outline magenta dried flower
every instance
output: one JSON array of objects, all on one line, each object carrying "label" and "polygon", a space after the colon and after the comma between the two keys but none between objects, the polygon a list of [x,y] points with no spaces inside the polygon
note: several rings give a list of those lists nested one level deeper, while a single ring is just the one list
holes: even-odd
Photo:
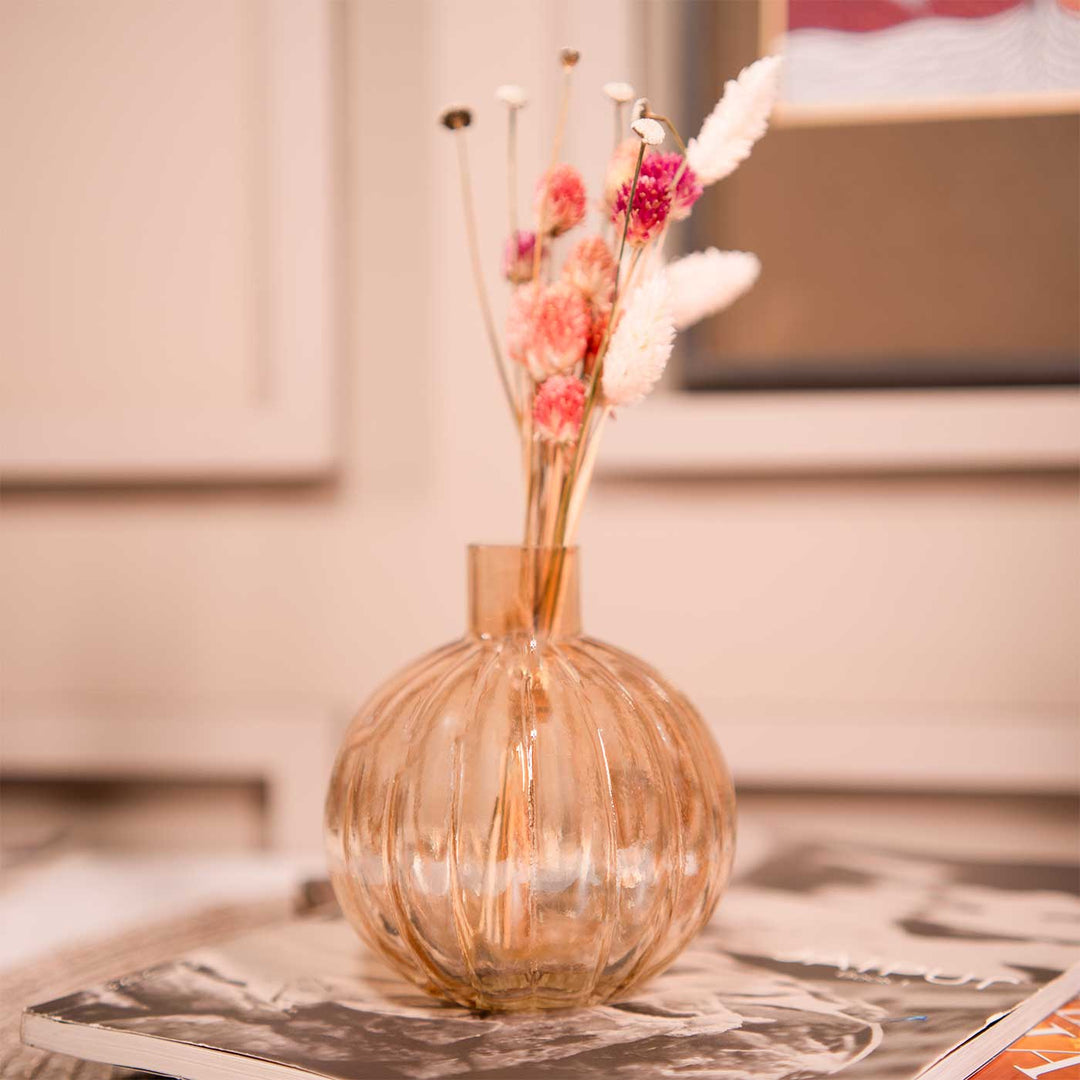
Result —
[{"label": "magenta dried flower", "polygon": [[[504,246],[502,269],[503,276],[513,284],[523,284],[531,281],[533,276],[536,241],[536,233],[530,230],[519,230],[507,239]],[[547,260],[548,251],[545,246],[541,251],[541,263]]]},{"label": "magenta dried flower", "polygon": [[[627,242],[634,246],[644,246],[662,231],[670,214],[672,199],[670,180],[665,181],[654,176],[646,175],[643,169],[638,179],[626,234]],[[623,231],[631,188],[631,183],[625,183],[617,195],[610,220],[615,223],[617,236]]]},{"label": "magenta dried flower", "polygon": [[703,192],[703,187],[694,171],[688,165],[683,168],[683,159],[679,153],[648,153],[642,162],[641,175],[653,177],[670,188],[681,167],[682,171],[672,195],[672,204],[669,212],[672,220],[683,220],[688,217],[694,204]]}]

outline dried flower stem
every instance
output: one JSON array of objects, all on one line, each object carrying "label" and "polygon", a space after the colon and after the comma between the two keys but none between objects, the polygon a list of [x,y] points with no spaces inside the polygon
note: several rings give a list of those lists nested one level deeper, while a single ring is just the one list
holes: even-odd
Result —
[{"label": "dried flower stem", "polygon": [[542,483],[542,466],[545,448],[535,437],[528,449],[529,472],[525,498],[525,548],[535,548],[540,538],[540,502]]},{"label": "dried flower stem", "polygon": [[[573,66],[576,62],[576,57],[573,63],[563,64],[564,76],[560,107],[553,143],[550,171],[554,170],[558,162],[570,104]],[[546,195],[541,201],[541,208],[537,225],[532,278],[533,283],[538,280],[541,265],[542,243],[545,231],[544,211],[547,202]]]},{"label": "dried flower stem", "polygon": [[[590,439],[592,417],[600,391],[604,360],[625,288],[619,291],[619,279],[638,182],[646,145],[642,140],[630,188],[619,250],[615,266],[615,288],[611,312],[588,387],[583,411],[581,431],[560,500],[553,537],[553,564],[546,580],[541,608],[541,622],[549,629],[557,618],[561,598],[567,528],[570,502],[582,471],[582,466]],[[643,249],[638,247],[633,254],[629,278],[632,279]]]},{"label": "dried flower stem", "polygon": [[565,543],[572,545],[575,540],[578,524],[584,500],[591,482],[601,440],[600,436],[605,422],[611,413],[611,408],[605,404],[601,409],[595,421],[590,435],[579,475],[570,496],[570,503],[567,520]]},{"label": "dried flower stem", "polygon": [[682,155],[682,160],[672,180],[671,189],[673,196],[677,189],[678,185],[688,166],[686,144],[672,121],[668,117],[649,112],[649,116],[665,125],[672,135]]},{"label": "dried flower stem", "polygon": [[520,583],[518,592],[524,624],[534,629],[536,620],[536,574],[535,553],[539,528],[539,504],[541,481],[541,466],[543,446],[533,437],[531,416],[524,422],[523,445],[523,457],[526,476],[525,557],[522,561]]},{"label": "dried flower stem", "polygon": [[517,244],[518,230],[517,177],[517,108],[509,108],[508,113],[508,129],[507,152],[508,203],[510,230],[510,235],[513,243]]},{"label": "dried flower stem", "polygon": [[468,164],[467,147],[463,129],[454,130],[458,151],[459,169],[467,239],[475,286],[487,335],[501,384],[515,424],[520,428],[522,421],[522,414],[517,403],[510,383],[496,330],[482,270]]},{"label": "dried flower stem", "polygon": [[554,138],[551,165],[553,169],[558,163],[569,111],[572,83],[572,66],[564,68],[564,76],[560,107]]},{"label": "dried flower stem", "polygon": [[622,140],[623,134],[625,129],[623,117],[624,103],[619,101],[614,101],[614,148],[617,150]]},{"label": "dried flower stem", "polygon": [[650,111],[647,115],[649,119],[655,120],[667,127],[675,141],[681,153],[685,156],[687,150],[686,145],[680,134],[674,124],[669,117],[659,114],[654,113]]},{"label": "dried flower stem", "polygon": [[566,468],[567,448],[560,446],[554,446],[551,452],[551,458],[548,464],[548,480],[544,496],[543,518],[545,527],[539,543],[550,550],[554,543],[554,534],[558,504],[562,497],[563,489],[567,474]]}]

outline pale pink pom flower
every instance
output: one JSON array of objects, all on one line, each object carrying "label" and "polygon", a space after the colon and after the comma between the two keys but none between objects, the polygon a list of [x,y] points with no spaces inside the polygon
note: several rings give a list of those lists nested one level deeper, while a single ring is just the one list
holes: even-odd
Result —
[{"label": "pale pink pom flower", "polygon": [[602,306],[612,302],[615,286],[615,260],[605,240],[600,236],[588,236],[578,241],[568,256],[563,268],[562,277],[577,288],[591,305]]},{"label": "pale pink pom flower", "polygon": [[605,401],[612,406],[625,406],[635,404],[647,396],[663,373],[672,350],[675,334],[669,302],[669,288],[665,271],[660,271],[652,276],[633,293],[623,316],[614,330],[603,362],[602,385]]},{"label": "pale pink pom flower", "polygon": [[667,268],[671,299],[671,307],[675,329],[681,330],[728,307],[753,286],[761,272],[761,262],[755,254],[738,251],[720,251],[714,247],[701,252],[697,252],[671,262]]},{"label": "pale pink pom flower", "polygon": [[567,282],[560,281],[552,286],[537,282],[519,287],[511,297],[506,326],[507,349],[511,359],[525,367],[536,381],[569,370],[583,359],[591,326],[588,307],[579,290]]},{"label": "pale pink pom flower", "polygon": [[558,236],[583,221],[586,209],[586,192],[584,182],[579,172],[569,164],[559,164],[542,176],[537,184],[535,200],[535,212],[545,234]]},{"label": "pale pink pom flower", "polygon": [[585,397],[585,386],[580,378],[564,375],[554,375],[545,380],[538,388],[533,406],[533,419],[536,433],[542,441],[565,446],[573,445],[577,441],[582,423]]}]

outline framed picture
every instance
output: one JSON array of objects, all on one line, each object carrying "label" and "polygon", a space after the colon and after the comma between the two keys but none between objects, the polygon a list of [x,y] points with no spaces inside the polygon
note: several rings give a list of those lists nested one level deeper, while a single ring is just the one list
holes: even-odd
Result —
[{"label": "framed picture", "polygon": [[1070,113],[1080,110],[1080,0],[761,0],[760,52],[782,52],[786,58],[783,94],[773,122],[781,124],[862,123],[906,119]]},{"label": "framed picture", "polygon": [[[921,57],[930,67],[937,35],[970,32],[978,41],[1003,19],[1022,28],[1036,17],[1057,31],[1042,37],[1060,51],[1058,73],[1067,69],[1064,34],[1073,33],[1071,59],[1080,83],[1080,12],[1062,6],[1074,0],[911,0],[784,0],[792,28],[779,43],[788,57],[785,108],[814,111],[814,122],[776,126],[740,170],[705,197],[689,223],[686,247],[752,251],[763,261],[762,282],[730,309],[692,329],[681,355],[681,388],[694,391],[805,391],[1075,388],[1080,368],[1080,128],[1077,115],[1046,110],[963,113],[931,75],[900,78]],[[723,81],[756,56],[763,36],[758,18],[776,10],[768,0],[762,5],[707,3],[686,5],[679,47],[685,59],[685,114],[706,113]],[[826,121],[824,88],[815,103],[806,98],[817,46],[823,56],[849,57],[844,63],[821,62],[822,71],[833,68],[832,95],[847,94],[843,123]],[[896,49],[895,82],[888,82],[878,46],[898,41],[913,54]],[[904,88],[922,93],[924,113],[899,115]],[[886,113],[871,101],[872,86],[897,94]],[[842,70],[864,75],[844,84]],[[869,50],[870,64],[857,63],[861,49]]]}]

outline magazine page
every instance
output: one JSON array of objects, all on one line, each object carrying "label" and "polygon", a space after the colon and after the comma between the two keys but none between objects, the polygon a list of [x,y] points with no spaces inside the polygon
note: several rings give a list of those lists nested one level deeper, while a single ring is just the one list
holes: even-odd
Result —
[{"label": "magazine page", "polygon": [[302,919],[37,1008],[38,1015],[206,1046],[292,1065],[339,1080],[373,1077],[564,1077],[644,1080],[664,1076],[725,1080],[801,1080],[843,1072],[846,1078],[911,1078],[1080,959],[1080,913],[1076,867],[1002,866],[848,847],[782,847],[731,887],[712,923],[667,971],[625,1000],[581,1011],[526,1015],[479,1015],[439,1003],[398,979],[366,952],[339,916]]},{"label": "magazine page", "polygon": [[970,1080],[1072,1080],[1080,1076],[1080,996],[1064,1003],[1042,1018],[1026,1033],[1003,1050],[971,1076]]}]

